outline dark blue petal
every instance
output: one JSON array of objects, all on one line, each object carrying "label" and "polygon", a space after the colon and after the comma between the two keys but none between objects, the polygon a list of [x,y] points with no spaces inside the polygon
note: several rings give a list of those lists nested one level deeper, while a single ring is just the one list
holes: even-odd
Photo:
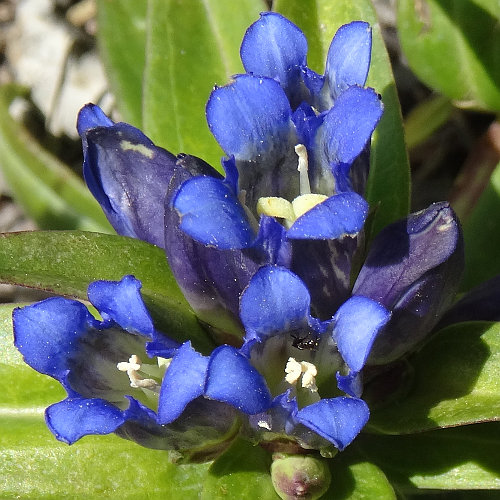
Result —
[{"label": "dark blue petal", "polygon": [[292,116],[292,120],[296,128],[299,143],[304,144],[308,150],[309,162],[312,162],[315,154],[314,150],[315,146],[314,140],[318,129],[323,122],[324,114],[317,114],[315,110],[310,105],[305,102],[303,102],[294,112]]},{"label": "dark blue petal", "polygon": [[376,336],[389,320],[391,315],[389,311],[380,304],[368,298],[360,296],[353,296],[344,303],[339,309],[333,318],[334,324],[333,334],[338,346],[339,351],[345,361],[351,370],[356,371],[360,371],[364,365]]},{"label": "dark blue petal", "polygon": [[347,375],[341,375],[338,371],[336,374],[337,386],[340,390],[353,397],[361,397],[363,390],[362,378],[360,372],[351,372]]},{"label": "dark blue petal", "polygon": [[331,197],[314,207],[298,218],[287,232],[287,237],[291,239],[337,239],[347,235],[353,236],[362,229],[368,212],[368,203],[360,196],[356,193],[351,192],[347,193],[342,193]]},{"label": "dark blue petal", "polygon": [[209,359],[196,352],[191,346],[191,342],[187,342],[179,348],[165,374],[160,391],[158,411],[158,421],[162,424],[167,424],[177,419],[182,413],[189,402],[202,395],[204,392],[208,363]]},{"label": "dark blue petal", "polygon": [[331,442],[341,451],[353,441],[368,421],[369,415],[369,411],[368,407],[364,401],[359,399],[344,397],[329,399],[323,399],[300,410],[296,416],[297,421],[308,427],[316,432],[321,436]]},{"label": "dark blue petal", "polygon": [[333,240],[322,240],[296,239],[292,240],[292,261],[291,270],[301,278],[311,294],[311,310],[313,315],[323,320],[330,320],[338,308],[350,296],[350,279],[353,256],[358,247],[358,237],[349,237]]},{"label": "dark blue petal", "polygon": [[84,305],[79,302],[58,297],[47,299],[41,302],[21,308],[16,308],[13,313],[14,341],[15,345],[22,354],[26,363],[39,372],[49,375],[61,381],[69,368],[69,361],[74,352],[78,349],[78,340],[86,334],[96,323]]},{"label": "dark blue petal", "polygon": [[144,303],[140,291],[142,286],[141,282],[131,275],[123,277],[120,281],[96,281],[90,284],[88,288],[88,296],[90,301],[98,310],[106,321],[109,319],[116,322],[125,330],[131,333],[137,333],[152,336],[154,329],[153,323]]},{"label": "dark blue petal", "polygon": [[333,107],[325,116],[322,129],[323,135],[322,139],[326,152],[326,160],[331,166],[343,163],[350,164],[363,150],[382,115],[383,105],[377,93],[372,89],[366,89],[355,86],[347,89],[337,98]]},{"label": "dark blue petal", "polygon": [[244,248],[250,246],[255,238],[252,228],[243,208],[235,195],[228,185],[216,179],[208,177],[196,177],[185,182],[178,191],[172,203],[173,207],[181,217],[180,228],[199,242],[222,249]]},{"label": "dark blue petal", "polygon": [[208,398],[227,403],[246,414],[253,414],[261,412],[269,408],[272,402],[272,397],[263,377],[250,363],[248,359],[231,346],[223,345],[214,350],[210,358],[205,389],[205,394]]},{"label": "dark blue petal", "polygon": [[287,269],[273,266],[267,266],[262,268],[254,275],[240,300],[240,316],[246,331],[245,341],[256,337],[261,341],[276,332],[289,331],[305,325],[309,316],[310,298],[307,288],[299,278]]},{"label": "dark blue petal", "polygon": [[302,76],[304,83],[310,92],[312,98],[311,103],[318,111],[322,111],[331,107],[330,103],[329,103],[322,107],[322,101],[325,99],[322,99],[321,92],[325,82],[324,76],[319,74],[307,67],[302,67]]},{"label": "dark blue petal", "polygon": [[45,415],[47,425],[57,439],[71,445],[85,435],[93,434],[102,435],[114,432],[125,420],[123,416],[123,412],[107,401],[100,399],[86,399],[82,398],[72,399],[68,398],[47,408]]},{"label": "dark blue petal", "polygon": [[291,246],[286,237],[286,231],[282,225],[273,217],[262,215],[260,221],[259,228],[259,232],[256,240],[254,246],[263,249],[266,254],[267,260],[270,264],[286,267],[290,267],[291,255]]},{"label": "dark blue petal", "polygon": [[360,21],[355,21],[341,27],[335,35],[330,46],[327,58],[325,76],[328,83],[332,100],[335,100],[341,92],[345,90],[350,86],[355,85],[364,86],[367,77],[370,64],[371,54],[371,29],[368,23]]},{"label": "dark blue petal", "polygon": [[372,243],[364,265],[359,274],[352,293],[366,296],[381,303],[388,308],[392,308],[409,286],[430,270],[442,264],[454,255],[461,256],[463,251],[462,237],[459,225],[455,215],[447,202],[434,204],[422,211],[412,214],[406,219],[401,220],[386,227],[377,236]]},{"label": "dark blue petal", "polygon": [[101,127],[111,127],[114,123],[102,110],[99,106],[89,103],[80,110],[77,120],[77,128],[79,135],[83,138],[85,133],[92,128]]},{"label": "dark blue petal", "polygon": [[119,234],[140,239],[162,247],[164,243],[163,226],[163,214],[161,209],[170,179],[176,167],[176,158],[168,152],[156,146],[139,130],[127,124],[119,123],[112,126],[94,128],[84,132],[83,141],[89,143],[84,158],[83,173],[89,189],[100,204],[110,222]]},{"label": "dark blue petal", "polygon": [[[200,319],[219,330],[237,337],[236,342],[242,341],[243,329],[239,319],[239,297],[253,275],[262,263],[252,250],[222,250],[205,245],[196,241],[179,228],[179,215],[171,207],[171,199],[182,182],[193,177],[190,169],[179,169],[173,176],[165,202],[165,246],[168,262],[184,295]],[[226,343],[227,339],[220,342]]]},{"label": "dark blue petal", "polygon": [[359,274],[352,293],[369,297],[393,311],[392,319],[376,339],[367,364],[383,364],[393,361],[415,347],[431,330],[452,301],[457,290],[463,268],[463,243],[461,231],[455,215],[447,203],[432,204],[428,209],[414,214],[385,228],[373,241],[366,260]]},{"label": "dark blue petal", "polygon": [[265,152],[272,150],[275,145],[279,146],[288,135],[291,118],[291,109],[287,97],[276,80],[268,78],[249,75],[239,75],[230,85],[214,89],[207,104],[207,120],[211,131],[227,155],[234,155],[237,160],[250,160]]},{"label": "dark blue petal", "polygon": [[243,39],[240,52],[241,58],[246,71],[259,76],[264,76],[277,79],[287,94],[291,101],[297,101],[300,95],[301,67],[306,65],[307,41],[301,30],[291,22],[279,14],[270,12],[261,13],[261,18],[249,27]]}]

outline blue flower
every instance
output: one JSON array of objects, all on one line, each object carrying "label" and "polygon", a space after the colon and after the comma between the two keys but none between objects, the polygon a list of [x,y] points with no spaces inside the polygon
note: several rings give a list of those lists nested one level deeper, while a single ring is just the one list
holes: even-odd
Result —
[{"label": "blue flower", "polygon": [[[359,22],[344,26],[331,44],[325,77],[315,75],[305,66],[304,37],[300,30],[278,14],[267,14],[249,28],[242,45],[242,59],[249,73],[237,76],[232,84],[214,90],[207,105],[207,118],[210,128],[228,156],[222,161],[226,174],[225,179],[201,159],[187,155],[175,156],[155,145],[137,129],[124,123],[113,123],[97,106],[87,105],[79,112],[78,127],[84,150],[84,177],[117,233],[141,239],[164,248],[170,265],[182,291],[200,319],[211,326],[216,339],[238,344],[244,335],[239,315],[239,297],[253,275],[262,265],[273,264],[289,267],[312,286],[319,268],[329,268],[327,306],[320,306],[319,315],[326,318],[346,297],[352,257],[369,208],[362,196],[368,168],[367,145],[382,112],[382,104],[374,90],[363,88],[370,61],[371,33],[368,24]],[[269,45],[263,38],[285,35],[280,46],[284,53],[273,62],[270,54],[257,54]],[[298,93],[292,86],[314,81],[304,100],[297,108],[290,96]],[[312,269],[304,255],[314,255],[318,264]],[[277,73],[268,72],[273,66],[283,68]],[[258,60],[269,62],[259,69],[256,65]],[[287,81],[284,73],[297,75]]]},{"label": "blue flower", "polygon": [[[51,298],[33,305],[15,309],[13,316],[15,344],[28,364],[36,370],[57,379],[68,393],[65,399],[48,407],[45,414],[48,427],[59,440],[71,444],[87,434],[107,434],[113,432],[151,448],[177,450],[187,454],[195,453],[207,460],[236,432],[235,413],[230,407],[211,401],[195,402],[170,426],[162,425],[158,416],[162,411],[162,404],[169,405],[170,393],[161,394],[161,384],[170,359],[183,349],[179,344],[156,330],[140,295],[141,283],[130,275],[118,282],[98,281],[90,284],[88,291],[89,300],[100,313],[102,320],[96,320],[82,303],[64,298]],[[203,448],[204,441],[210,441],[209,445]],[[191,434],[186,435],[186,428],[191,429]]]}]

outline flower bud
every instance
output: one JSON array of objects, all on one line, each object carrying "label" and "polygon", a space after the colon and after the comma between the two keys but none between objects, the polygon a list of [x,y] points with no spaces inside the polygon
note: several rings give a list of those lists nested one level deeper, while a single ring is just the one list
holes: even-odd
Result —
[{"label": "flower bud", "polygon": [[295,455],[275,454],[273,457],[273,462],[271,466],[271,475],[274,488],[281,499],[286,500],[304,499],[305,500],[314,500],[320,498],[327,490],[330,484],[331,478],[329,469],[325,461],[310,455]]}]

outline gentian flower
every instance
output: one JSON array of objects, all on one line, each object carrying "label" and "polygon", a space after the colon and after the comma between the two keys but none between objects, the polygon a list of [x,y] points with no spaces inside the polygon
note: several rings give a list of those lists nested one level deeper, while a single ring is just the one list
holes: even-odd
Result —
[{"label": "gentian flower", "polygon": [[[161,382],[171,358],[179,349],[179,344],[156,330],[140,295],[141,283],[132,276],[126,276],[119,282],[99,281],[91,283],[88,290],[88,298],[102,316],[102,321],[95,319],[83,304],[77,301],[56,297],[25,307],[15,309],[13,314],[15,345],[31,367],[58,380],[67,392],[65,399],[48,407],[45,414],[47,426],[59,440],[71,444],[87,434],[107,434],[112,432],[150,448],[174,450],[188,456],[193,460],[208,459],[227,445],[227,441],[234,436],[237,429],[234,410],[226,405],[211,401],[195,402],[183,412],[183,416],[170,426],[161,425],[158,416],[162,410],[162,403],[169,404],[169,392],[160,395]],[[171,388],[173,398],[178,388]]]},{"label": "gentian flower", "polygon": [[[226,174],[225,179],[202,160],[188,155],[174,156],[155,145],[137,129],[122,123],[115,124],[94,105],[85,106],[79,115],[78,126],[84,149],[84,177],[117,233],[141,239],[165,248],[170,265],[183,292],[199,318],[209,325],[216,339],[238,345],[244,335],[238,309],[240,295],[257,269],[266,263],[289,267],[307,282],[314,296],[316,313],[321,317],[329,317],[348,295],[351,257],[356,250],[368,207],[362,196],[368,167],[366,147],[382,112],[381,102],[373,90],[363,88],[370,61],[371,32],[367,23],[355,22],[340,29],[332,44],[325,77],[315,76],[305,65],[305,39],[300,30],[280,15],[269,13],[250,27],[242,43],[242,59],[249,74],[236,76],[232,84],[214,90],[207,105],[207,117],[210,128],[228,156],[222,161]],[[272,62],[270,54],[259,54],[277,34],[283,33],[281,59]],[[314,78],[316,84],[298,108],[290,96]],[[325,268],[330,276],[325,285],[316,286]],[[313,107],[318,100],[331,103],[317,109]],[[285,72],[268,73],[272,66],[283,68]],[[284,73],[310,76],[287,79]],[[267,60],[265,67],[257,68],[256,60]],[[164,226],[162,213],[158,208],[165,201]]]},{"label": "gentian flower", "polygon": [[[228,86],[213,89],[206,110],[209,127],[227,156],[222,161],[225,177],[199,158],[184,154],[177,157],[152,143],[140,130],[123,123],[113,123],[97,106],[87,105],[80,113],[77,126],[83,142],[85,180],[117,232],[163,247],[174,274],[190,305],[219,344],[209,356],[201,355],[187,342],[180,345],[155,329],[140,297],[138,281],[128,276],[120,282],[95,282],[89,286],[89,299],[104,319],[98,322],[79,302],[54,298],[14,312],[16,344],[30,366],[61,381],[69,397],[47,409],[47,423],[59,439],[72,443],[84,434],[114,432],[145,445],[180,451],[191,460],[209,459],[225,448],[241,423],[242,433],[272,450],[316,449],[330,455],[332,447],[343,451],[369,420],[369,407],[362,398],[367,369],[381,369],[415,349],[433,329],[455,294],[463,261],[461,233],[455,216],[447,203],[434,205],[382,230],[365,255],[362,232],[369,206],[362,196],[368,171],[369,141],[384,109],[376,92],[364,86],[370,62],[371,34],[368,24],[358,21],[341,27],[331,44],[324,77],[313,72],[306,65],[307,42],[299,29],[280,15],[268,13],[247,30],[240,53],[247,73],[236,76]],[[357,278],[353,270],[354,255],[363,264]]]}]

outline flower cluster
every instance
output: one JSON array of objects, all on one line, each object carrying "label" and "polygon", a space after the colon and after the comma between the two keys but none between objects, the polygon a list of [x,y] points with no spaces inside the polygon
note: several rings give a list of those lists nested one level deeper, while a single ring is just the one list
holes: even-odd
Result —
[{"label": "flower cluster", "polygon": [[116,433],[146,446],[175,450],[191,460],[206,460],[221,452],[238,432],[272,450],[317,449],[325,455],[348,446],[368,421],[370,409],[362,397],[365,368],[388,365],[413,350],[432,330],[454,297],[463,265],[461,231],[451,207],[441,202],[385,228],[367,248],[363,231],[369,208],[363,196],[368,175],[370,138],[384,110],[378,93],[365,86],[371,58],[371,28],[360,20],[341,27],[330,45],[324,76],[306,67],[307,43],[302,32],[291,22],[276,13],[266,13],[246,31],[240,53],[246,72],[212,91],[205,110],[210,129],[226,155],[222,160],[225,177],[198,157],[182,154],[177,157],[155,145],[135,127],[111,121],[96,105],[86,105],[80,113],[77,126],[83,142],[85,181],[117,232],[164,248],[172,270],[185,297],[218,345],[208,356],[156,330],[140,296],[140,282],[130,275],[117,282],[98,281],[89,285],[88,296],[103,320],[96,320],[81,303],[57,297],[14,311],[15,344],[32,367],[59,380],[69,394],[66,399],[46,409],[47,424],[58,439],[72,443],[86,434]]}]

